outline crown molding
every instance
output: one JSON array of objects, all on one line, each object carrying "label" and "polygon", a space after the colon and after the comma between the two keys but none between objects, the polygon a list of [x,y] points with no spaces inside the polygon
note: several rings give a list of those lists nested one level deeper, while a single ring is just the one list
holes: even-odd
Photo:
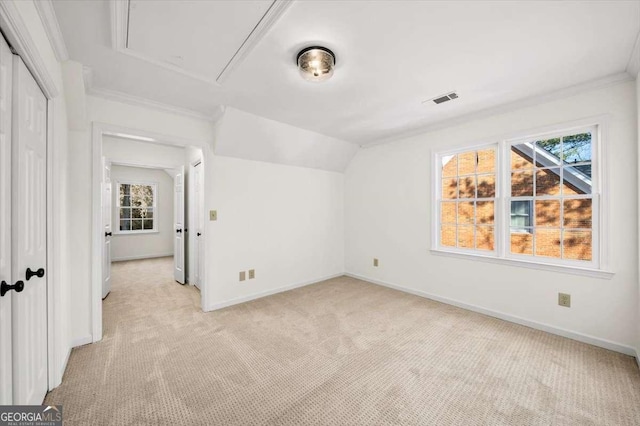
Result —
[{"label": "crown molding", "polygon": [[27,67],[33,75],[48,99],[56,98],[60,93],[60,89],[49,71],[38,49],[31,36],[28,28],[22,18],[22,17],[13,0],[2,0],[0,3],[0,26],[9,43],[12,48],[22,59],[25,63]]},{"label": "crown molding", "polygon": [[634,79],[640,71],[640,31],[636,38],[634,46],[631,52],[629,60],[627,64],[626,71],[629,75],[630,74]]},{"label": "crown molding", "polygon": [[215,114],[209,115],[196,111],[159,102],[109,89],[101,88],[87,87],[87,95],[100,98],[152,109],[202,120],[214,122],[218,120],[223,114],[223,106],[219,107]]},{"label": "crown molding", "polygon": [[221,72],[216,79],[217,83],[222,84],[230,75],[246,58],[249,54],[257,45],[277,22],[286,11],[290,7],[294,0],[274,0],[272,4],[239,48],[234,55]]},{"label": "crown molding", "polygon": [[63,62],[69,59],[69,56],[54,8],[51,0],[40,0],[33,2],[35,6],[44,26],[46,34],[57,58],[59,62]]},{"label": "crown molding", "polygon": [[390,136],[372,140],[371,142],[361,143],[360,146],[366,148],[397,141],[422,134],[431,132],[467,123],[475,120],[505,113],[515,110],[573,96],[582,92],[607,87],[634,80],[634,78],[628,72],[624,71],[619,73],[613,74],[586,82],[570,86],[550,92],[525,98],[512,102],[495,106],[426,125],[402,131]]}]

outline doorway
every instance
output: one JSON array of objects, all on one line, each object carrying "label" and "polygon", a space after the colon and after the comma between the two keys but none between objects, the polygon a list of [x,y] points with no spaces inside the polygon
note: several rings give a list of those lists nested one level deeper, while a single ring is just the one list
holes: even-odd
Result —
[{"label": "doorway", "polygon": [[[92,303],[93,311],[93,342],[102,339],[102,300],[107,297],[112,288],[111,263],[160,258],[171,258],[173,266],[171,279],[177,284],[194,284],[197,280],[201,307],[203,303],[203,272],[189,276],[192,264],[201,265],[205,247],[199,244],[195,262],[191,252],[192,243],[204,238],[204,230],[200,227],[189,230],[192,217],[203,217],[204,201],[204,181],[200,178],[194,180],[200,184],[197,189],[199,202],[195,208],[189,203],[190,193],[195,190],[189,187],[189,176],[195,163],[200,164],[195,170],[203,178],[206,149],[182,142],[176,142],[167,137],[98,123],[94,123],[94,188],[101,188],[94,200],[94,222],[93,289]],[[200,212],[196,216],[194,208]]]}]

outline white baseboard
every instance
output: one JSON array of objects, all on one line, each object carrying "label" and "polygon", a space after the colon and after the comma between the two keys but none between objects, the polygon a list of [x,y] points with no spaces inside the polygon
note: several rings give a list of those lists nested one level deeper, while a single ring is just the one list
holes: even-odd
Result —
[{"label": "white baseboard", "polygon": [[421,291],[354,274],[350,273],[345,273],[347,276],[404,292],[419,296],[479,313],[522,325],[557,335],[593,345],[632,356],[636,356],[636,360],[640,363],[634,348],[604,339],[568,330],[501,312],[443,297]]},{"label": "white baseboard", "polygon": [[114,258],[112,258],[112,262],[117,262],[135,260],[149,259],[154,258],[167,257],[171,257],[175,254],[171,253],[164,253],[162,254],[152,254],[133,256],[129,256]]},{"label": "white baseboard", "polygon": [[227,307],[261,298],[275,294],[302,287],[338,277],[344,276],[344,273],[339,273],[319,278],[273,289],[266,291],[236,298],[221,302],[215,303],[207,307],[206,312],[217,310]]},{"label": "white baseboard", "polygon": [[93,343],[93,339],[91,335],[88,335],[72,340],[71,344],[71,348],[73,348],[81,346],[88,344]]}]

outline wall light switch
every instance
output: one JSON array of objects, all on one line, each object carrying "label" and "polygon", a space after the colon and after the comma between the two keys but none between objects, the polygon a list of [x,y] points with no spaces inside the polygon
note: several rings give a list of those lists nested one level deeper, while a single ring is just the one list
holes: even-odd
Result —
[{"label": "wall light switch", "polygon": [[569,294],[562,293],[558,293],[558,305],[565,307],[570,307],[571,305],[571,295]]},{"label": "wall light switch", "polygon": [[239,274],[239,281],[245,281],[246,277],[246,275],[245,271],[241,271]]},{"label": "wall light switch", "polygon": [[217,211],[215,210],[210,210],[210,221],[216,221],[217,219]]},{"label": "wall light switch", "polygon": [[378,267],[379,265],[379,260],[376,258],[374,258],[373,261],[373,265],[374,267]]},{"label": "wall light switch", "polygon": [[248,278],[250,279],[254,279],[255,277],[255,271],[254,269],[250,269],[248,272]]}]

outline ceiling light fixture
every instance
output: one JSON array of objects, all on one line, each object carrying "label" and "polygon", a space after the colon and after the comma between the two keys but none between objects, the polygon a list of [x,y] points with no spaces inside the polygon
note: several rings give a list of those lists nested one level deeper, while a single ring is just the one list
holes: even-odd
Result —
[{"label": "ceiling light fixture", "polygon": [[312,81],[324,81],[330,79],[334,72],[335,62],[335,56],[332,51],[324,47],[316,46],[312,46],[304,49],[297,54],[297,64],[301,75],[305,80]]}]

